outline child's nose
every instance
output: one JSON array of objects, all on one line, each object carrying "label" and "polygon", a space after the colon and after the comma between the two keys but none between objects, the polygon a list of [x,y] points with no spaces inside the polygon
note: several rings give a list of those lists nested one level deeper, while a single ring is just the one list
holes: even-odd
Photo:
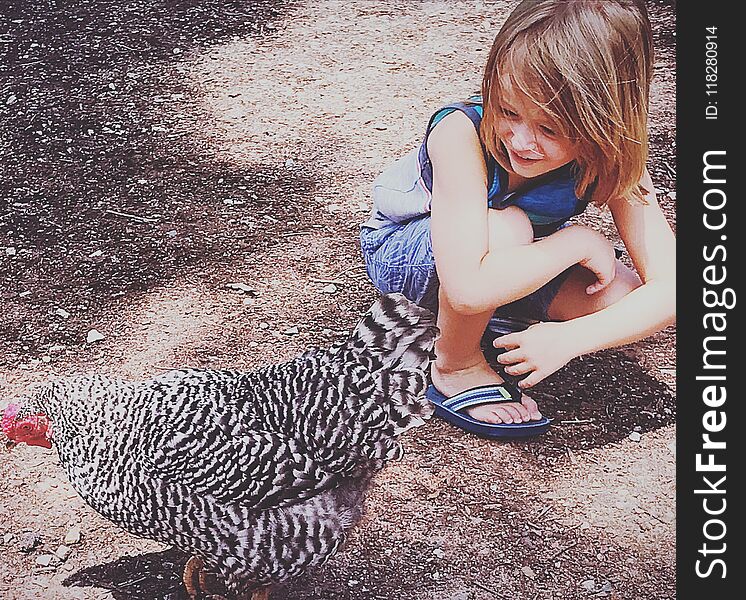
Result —
[{"label": "child's nose", "polygon": [[536,151],[537,147],[536,138],[527,125],[523,123],[512,125],[511,129],[513,135],[512,142],[514,150],[519,152],[530,151]]}]

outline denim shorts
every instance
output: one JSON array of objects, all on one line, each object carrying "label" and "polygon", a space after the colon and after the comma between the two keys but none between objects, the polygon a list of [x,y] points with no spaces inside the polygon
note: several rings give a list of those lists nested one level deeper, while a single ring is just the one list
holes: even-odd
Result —
[{"label": "denim shorts", "polygon": [[[430,216],[426,215],[403,223],[393,223],[377,229],[362,226],[360,235],[362,252],[368,275],[376,288],[382,293],[401,293],[414,302],[437,313],[439,284],[432,247],[430,231]],[[517,318],[532,321],[549,321],[547,311],[570,271],[566,270],[530,295],[496,309],[496,316]]]}]

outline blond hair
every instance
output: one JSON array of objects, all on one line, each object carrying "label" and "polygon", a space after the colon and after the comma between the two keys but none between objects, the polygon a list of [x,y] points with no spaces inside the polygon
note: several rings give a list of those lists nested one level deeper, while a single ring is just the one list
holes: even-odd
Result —
[{"label": "blond hair", "polygon": [[623,197],[631,201],[644,202],[644,192],[638,185],[644,173],[648,152],[647,122],[649,93],[654,61],[651,29],[644,0],[523,0],[509,16],[499,31],[489,54],[482,85],[484,112],[480,133],[485,147],[505,169],[510,168],[509,158],[498,135],[498,121],[502,116],[503,85],[507,79],[512,89],[524,94],[542,108],[561,134],[573,140],[577,155],[575,163],[576,195],[603,206],[609,199]]}]

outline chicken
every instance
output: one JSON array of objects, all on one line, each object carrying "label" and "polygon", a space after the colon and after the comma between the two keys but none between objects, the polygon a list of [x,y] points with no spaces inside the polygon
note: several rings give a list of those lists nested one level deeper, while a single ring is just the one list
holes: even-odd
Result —
[{"label": "chicken", "polygon": [[4,411],[1,424],[9,447],[19,443],[56,449],[73,487],[92,508],[129,532],[175,546],[193,556],[185,573],[185,585],[194,598],[210,572],[236,597],[266,597],[268,586],[294,578],[324,563],[339,549],[346,532],[361,518],[365,489],[386,463],[403,455],[397,436],[427,420],[433,411],[425,398],[426,374],[437,332],[433,315],[397,294],[381,297],[356,327],[349,339],[326,350],[312,348],[292,361],[249,372],[188,369],[172,371],[147,381],[132,382],[96,375],[55,380]]}]

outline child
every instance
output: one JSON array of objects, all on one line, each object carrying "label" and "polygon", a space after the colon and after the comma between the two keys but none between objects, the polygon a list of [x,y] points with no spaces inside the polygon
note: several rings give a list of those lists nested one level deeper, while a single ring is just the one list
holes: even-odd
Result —
[{"label": "child", "polygon": [[[369,276],[381,293],[401,292],[414,301],[438,312],[439,337],[428,396],[441,416],[464,428],[486,436],[515,437],[541,433],[549,425],[534,401],[522,393],[579,355],[640,340],[672,323],[675,316],[675,237],[658,205],[646,166],[648,97],[653,65],[652,35],[644,0],[524,0],[510,15],[495,38],[485,69],[481,95],[440,109],[431,119],[421,147],[398,161],[375,180],[373,216],[361,228],[361,244]],[[565,224],[590,203],[609,208],[637,273],[620,263],[606,237],[584,226]],[[495,338],[501,373],[490,368],[479,344],[495,310],[500,315],[511,315],[535,321],[529,328]],[[504,380],[521,377],[517,387]]]}]

